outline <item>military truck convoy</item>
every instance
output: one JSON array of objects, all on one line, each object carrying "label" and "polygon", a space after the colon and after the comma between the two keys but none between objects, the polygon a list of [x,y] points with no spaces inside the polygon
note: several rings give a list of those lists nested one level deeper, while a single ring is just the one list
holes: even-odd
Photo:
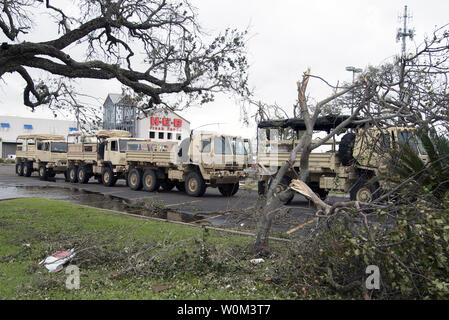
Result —
[{"label": "military truck convoy", "polygon": [[[309,159],[309,176],[306,182],[312,190],[323,199],[327,196],[330,190],[350,193],[350,199],[365,202],[372,201],[379,196],[382,185],[376,178],[387,169],[388,153],[388,149],[397,146],[400,142],[410,144],[421,156],[425,160],[427,156],[420,140],[413,128],[399,127],[392,127],[381,130],[368,124],[362,127],[353,123],[346,127],[347,131],[338,144],[338,151],[335,136],[330,143],[332,150],[325,152],[311,152]],[[290,153],[298,142],[301,132],[306,129],[304,121],[300,119],[288,119],[284,120],[263,121],[258,124],[258,163],[259,179],[258,188],[259,194],[265,194],[273,178],[281,167],[289,158]],[[350,116],[332,116],[318,117],[313,131],[331,131]],[[282,179],[275,192],[280,192],[287,189],[292,179],[296,179],[300,169],[300,153],[298,153],[295,161]],[[293,192],[285,203],[291,202],[294,196]]]},{"label": "military truck convoy", "polygon": [[[118,179],[124,179],[129,187],[133,190],[155,191],[161,189],[169,192],[175,187],[191,196],[198,197],[204,195],[207,187],[217,187],[223,196],[232,196],[239,190],[239,181],[246,177],[251,155],[248,141],[239,137],[216,134],[192,134],[178,146],[177,142],[156,142],[149,140],[132,138],[129,132],[117,130],[102,130],[92,134],[73,133],[68,135],[67,140],[62,136],[48,135],[19,135],[16,157],[16,174],[29,177],[36,170],[42,180],[62,172],[69,182],[85,184],[93,177],[106,186],[114,186]],[[400,127],[393,127],[381,130],[368,124],[363,127],[351,123],[345,128],[346,132],[337,145],[335,138],[327,144],[331,146],[331,151],[311,153],[309,160],[309,176],[306,184],[324,200],[330,190],[349,193],[351,200],[369,202],[377,197],[382,183],[375,180],[385,169],[388,158],[388,149],[402,142],[411,144],[424,160],[427,156],[420,140],[412,128]],[[273,178],[281,167],[289,158],[290,153],[299,140],[302,131],[306,129],[304,121],[300,119],[286,119],[260,122],[258,126],[258,143],[257,162],[259,195],[265,193]],[[349,117],[347,116],[333,116],[318,117],[313,131],[330,131]],[[300,168],[300,154],[298,154],[296,162],[292,163],[275,192],[280,192],[288,188],[291,180],[297,178]],[[293,193],[284,203],[288,203],[295,197]]]},{"label": "military truck convoy", "polygon": [[[246,170],[249,160],[249,155],[243,139],[239,137],[215,134],[193,134],[188,138],[181,142],[180,146],[175,142],[154,142],[150,140],[131,138],[130,132],[118,130],[102,130],[93,134],[82,134],[78,133],[68,134],[67,141],[61,136],[40,135],[19,137],[25,142],[17,148],[16,170],[19,175],[31,176],[31,171],[45,168],[44,173],[39,175],[43,180],[57,173],[64,173],[67,180],[73,183],[86,183],[93,177],[106,186],[114,186],[118,179],[125,179],[129,187],[134,190],[157,191],[160,187],[167,192],[175,187],[191,196],[198,197],[203,196],[207,187],[217,187],[223,196],[232,196],[239,190],[239,181],[247,176]],[[37,146],[42,143],[48,143],[45,156]],[[32,138],[36,146],[28,147]]]}]

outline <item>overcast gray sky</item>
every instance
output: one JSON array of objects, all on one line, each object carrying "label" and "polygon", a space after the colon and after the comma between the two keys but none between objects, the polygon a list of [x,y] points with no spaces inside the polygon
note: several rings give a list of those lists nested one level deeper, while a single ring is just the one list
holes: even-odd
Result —
[{"label": "overcast gray sky", "polygon": [[[400,43],[396,43],[396,31],[403,24],[397,18],[403,14],[404,5],[408,5],[412,18],[409,25],[416,30],[415,40],[407,43],[410,50],[421,43],[426,35],[431,35],[436,26],[441,26],[449,22],[449,0],[434,0],[422,1],[416,0],[402,1],[380,0],[375,1],[345,0],[321,0],[313,1],[291,0],[191,0],[198,9],[199,18],[203,28],[211,34],[216,33],[228,27],[242,29],[249,28],[250,37],[248,48],[250,86],[254,89],[254,99],[277,104],[290,109],[296,98],[296,82],[309,66],[313,74],[321,76],[333,84],[352,80],[352,73],[345,70],[346,65],[365,68],[369,65],[378,65],[392,60],[393,56],[400,53]],[[191,121],[191,129],[210,123],[224,123],[220,125],[204,127],[209,130],[237,133],[250,137],[255,135],[254,125],[246,129],[241,123],[241,111],[237,102],[231,97],[219,97],[216,102],[184,111],[182,115]],[[46,118],[52,115],[42,107],[33,114],[23,106],[22,99],[23,82],[19,77],[7,75],[0,85],[0,114]],[[78,80],[80,92],[95,96],[102,104],[108,92],[117,93],[121,92],[121,85],[115,81],[90,81]],[[309,86],[309,94],[318,99],[331,92],[315,80]],[[45,39],[46,33],[40,33],[37,37],[41,40]],[[94,100],[89,100],[90,104],[99,104]],[[6,41],[1,37],[0,42]]]}]

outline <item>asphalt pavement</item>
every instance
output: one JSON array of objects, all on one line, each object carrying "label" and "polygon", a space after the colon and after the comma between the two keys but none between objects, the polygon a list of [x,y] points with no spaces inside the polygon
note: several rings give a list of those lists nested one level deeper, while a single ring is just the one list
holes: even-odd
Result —
[{"label": "asphalt pavement", "polygon": [[[11,164],[0,164],[0,199],[33,196],[41,196],[52,199],[60,199],[70,201],[77,198],[72,195],[81,192],[86,195],[98,195],[93,198],[84,199],[84,204],[95,201],[95,206],[107,208],[109,199],[117,199],[129,203],[135,203],[141,201],[157,201],[169,208],[187,214],[204,216],[205,221],[209,221],[216,225],[225,224],[230,221],[228,215],[235,214],[244,211],[251,213],[256,203],[258,196],[256,190],[246,189],[241,188],[233,197],[223,197],[216,188],[207,188],[205,195],[197,198],[189,196],[175,188],[169,192],[156,192],[134,191],[127,187],[124,180],[118,180],[115,187],[107,187],[92,179],[86,184],[72,184],[64,181],[64,175],[57,175],[54,179],[47,181],[41,181],[35,171],[31,177],[20,177],[15,174],[15,166]],[[296,233],[313,224],[314,206],[303,197],[297,194],[291,204],[283,208],[282,219],[276,219],[276,229],[282,232]],[[345,200],[343,197],[336,198],[330,197],[329,202]],[[230,219],[236,223],[252,223],[250,221]],[[63,193],[71,194],[70,198],[62,195]]]}]

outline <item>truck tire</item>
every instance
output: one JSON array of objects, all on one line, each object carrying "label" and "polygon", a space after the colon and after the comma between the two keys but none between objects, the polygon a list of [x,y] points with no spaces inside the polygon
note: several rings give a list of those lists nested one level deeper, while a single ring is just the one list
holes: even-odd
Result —
[{"label": "truck tire", "polygon": [[155,191],[159,189],[159,181],[157,178],[156,172],[154,170],[148,169],[144,171],[143,178],[142,177],[143,189],[146,191],[151,192]]},{"label": "truck tire", "polygon": [[48,170],[47,171],[47,175],[49,178],[53,178],[57,175],[56,174],[53,170],[54,169],[50,169]]},{"label": "truck tire", "polygon": [[117,180],[117,178],[114,174],[112,168],[108,167],[107,167],[103,169],[102,175],[102,179],[103,185],[110,187],[112,187],[116,184]]},{"label": "truck tire", "polygon": [[357,180],[355,184],[351,187],[350,192],[350,197],[351,201],[367,202],[371,202],[379,197],[379,182],[371,182],[366,178],[362,177]]},{"label": "truck tire", "polygon": [[343,166],[348,166],[352,165],[355,161],[354,157],[353,156],[355,137],[356,137],[355,133],[346,133],[342,138],[339,144],[338,156]]},{"label": "truck tire", "polygon": [[234,195],[238,192],[239,188],[239,183],[230,183],[232,184],[227,184],[219,185],[218,187],[219,191],[222,195],[226,197],[230,197]]},{"label": "truck tire", "polygon": [[181,192],[185,192],[185,186],[184,182],[179,181],[175,183],[175,185],[178,191],[179,190]]},{"label": "truck tire", "polygon": [[65,182],[70,182],[69,178],[68,177],[68,170],[64,172],[64,178]]},{"label": "truck tire", "polygon": [[195,172],[190,172],[187,176],[185,182],[185,187],[186,193],[190,196],[195,197],[199,197],[203,196],[206,190],[206,185],[204,180],[201,175],[197,172],[193,171]]},{"label": "truck tire", "polygon": [[171,181],[167,179],[163,179],[165,180],[160,180],[160,187],[161,187],[163,191],[168,192],[172,190],[175,186],[174,182]]},{"label": "truck tire", "polygon": [[76,183],[78,180],[78,167],[76,166],[71,166],[68,168],[67,175],[70,183]]},{"label": "truck tire", "polygon": [[142,189],[142,172],[140,169],[134,168],[132,169],[131,169],[127,176],[127,178],[128,186],[134,191]]},{"label": "truck tire", "polygon": [[23,176],[28,177],[30,177],[32,173],[32,162],[25,162],[23,166]]},{"label": "truck tire", "polygon": [[38,173],[39,175],[40,180],[45,180],[43,181],[47,180],[48,176],[48,171],[45,164],[41,164],[39,167]]},{"label": "truck tire", "polygon": [[87,184],[90,178],[90,176],[88,168],[86,166],[82,166],[78,168],[77,175],[78,183],[83,184]]},{"label": "truck tire", "polygon": [[20,176],[23,176],[23,172],[24,164],[25,163],[21,162],[19,163],[18,164],[18,170],[17,174]]}]

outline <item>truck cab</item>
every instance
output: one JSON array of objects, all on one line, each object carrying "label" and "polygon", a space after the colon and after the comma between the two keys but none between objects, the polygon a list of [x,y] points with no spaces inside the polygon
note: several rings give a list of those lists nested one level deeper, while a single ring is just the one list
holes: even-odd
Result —
[{"label": "truck cab", "polygon": [[21,176],[30,177],[33,171],[38,171],[40,177],[43,181],[50,177],[54,177],[58,173],[65,173],[67,162],[67,144],[63,136],[46,134],[34,134],[32,135],[19,135],[17,138],[16,161],[16,173]]},{"label": "truck cab", "polygon": [[181,179],[185,182],[185,189],[188,194],[194,196],[199,196],[203,194],[207,186],[213,187],[217,187],[222,195],[227,196],[235,195],[239,188],[239,181],[249,175],[243,170],[248,168],[249,158],[249,153],[245,146],[245,142],[243,138],[236,136],[227,135],[212,133],[199,133],[192,134],[188,140],[181,143],[179,155],[181,155],[181,166],[184,172]]},{"label": "truck cab", "polygon": [[382,129],[371,127],[358,129],[354,137],[354,146],[352,150],[352,157],[359,167],[374,170],[382,170],[386,169],[388,163],[391,159],[389,157],[389,150],[398,148],[400,144],[409,144],[415,152],[419,155],[424,162],[428,162],[428,156],[422,142],[417,133],[417,129],[408,127],[391,127]]}]

